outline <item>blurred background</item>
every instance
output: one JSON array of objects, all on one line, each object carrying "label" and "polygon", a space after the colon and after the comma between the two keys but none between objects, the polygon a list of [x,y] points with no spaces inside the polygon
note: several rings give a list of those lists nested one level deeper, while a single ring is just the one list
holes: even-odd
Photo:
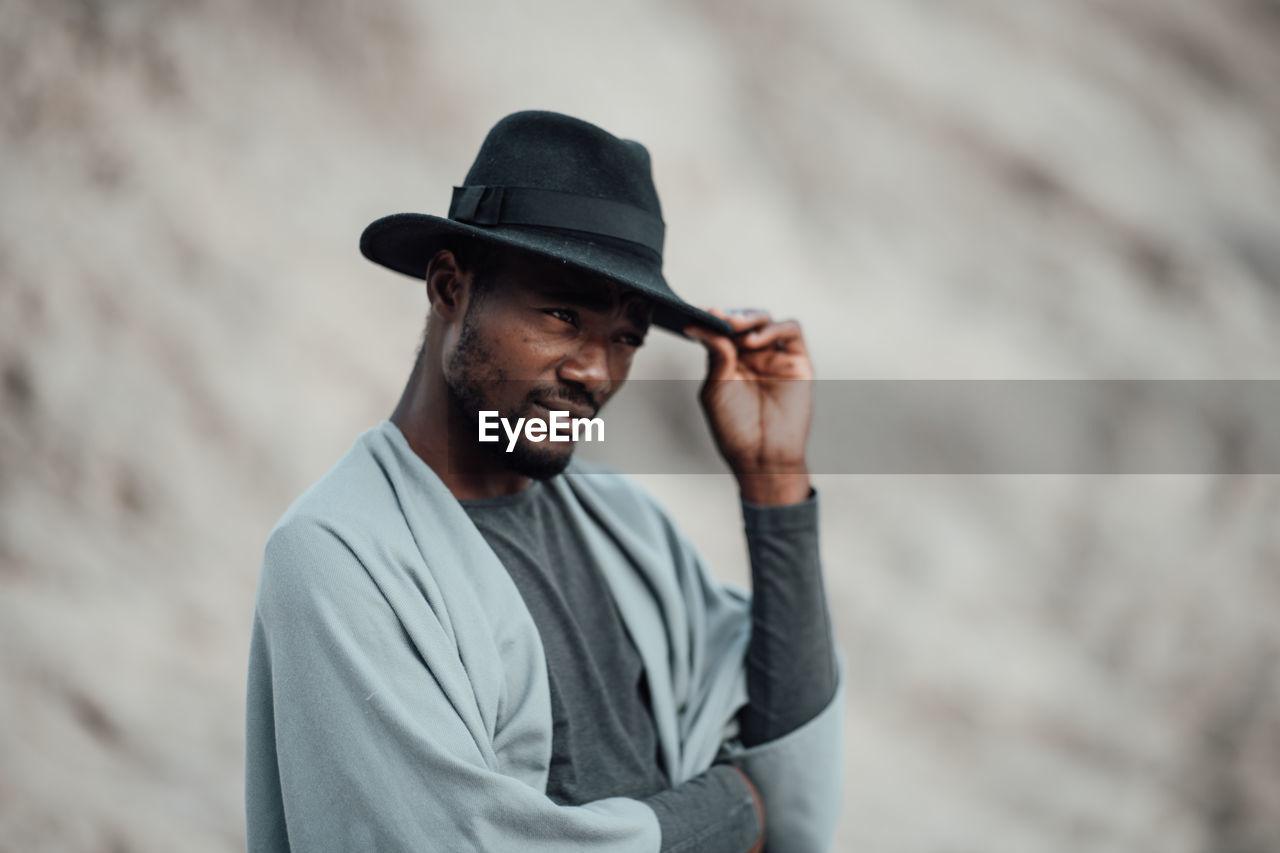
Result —
[{"label": "blurred background", "polygon": [[[1279,379],[1280,356],[1280,1],[1087,0],[1026,3],[953,0],[456,3],[404,0],[0,0],[0,851],[229,851],[243,849],[242,767],[245,663],[262,542],[286,505],[394,406],[418,345],[426,309],[422,286],[363,260],[356,241],[366,223],[391,211],[442,213],[489,126],[524,107],[567,111],[650,147],[668,226],[667,276],[678,292],[698,304],[765,307],[802,319],[820,377],[832,379]],[[1280,849],[1280,478],[1264,476],[916,476],[821,476],[826,576],[848,675],[846,781],[837,850],[897,853],[1124,851],[1259,853]],[[726,580],[747,577],[735,492],[727,476],[644,476]],[[692,344],[652,334],[636,376],[697,378],[704,358]]]}]

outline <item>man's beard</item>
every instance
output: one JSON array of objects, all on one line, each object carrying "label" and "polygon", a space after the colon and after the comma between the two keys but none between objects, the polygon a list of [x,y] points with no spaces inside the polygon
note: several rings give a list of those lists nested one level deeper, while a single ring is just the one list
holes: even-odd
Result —
[{"label": "man's beard", "polygon": [[[507,453],[508,442],[505,432],[497,443],[482,443],[478,441],[479,411],[500,409],[486,398],[484,385],[499,389],[513,381],[505,378],[500,370],[491,370],[492,355],[479,340],[468,317],[464,317],[463,326],[456,348],[447,361],[444,378],[451,405],[464,414],[472,425],[470,436],[450,437],[450,444],[473,442],[488,451],[495,453],[502,466],[518,474],[540,480],[547,480],[563,472],[571,460],[573,445],[569,445],[566,451],[554,451],[549,440],[537,445],[521,437]],[[514,412],[499,412],[513,424],[517,418],[530,418],[538,401],[569,397],[580,398],[581,394],[565,393],[551,386],[538,386],[528,391],[523,401]],[[473,378],[476,374],[495,375],[492,379],[480,381]],[[588,404],[595,408],[594,401],[587,400]]]}]

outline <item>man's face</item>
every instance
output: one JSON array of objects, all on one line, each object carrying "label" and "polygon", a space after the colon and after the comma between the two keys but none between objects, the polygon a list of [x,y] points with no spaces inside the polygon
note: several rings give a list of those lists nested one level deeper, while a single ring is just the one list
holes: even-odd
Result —
[{"label": "man's face", "polygon": [[553,260],[513,254],[506,258],[481,293],[470,287],[462,327],[452,347],[444,352],[444,378],[454,404],[476,427],[463,439],[497,454],[505,468],[542,480],[560,473],[568,464],[574,448],[573,442],[530,441],[522,435],[510,453],[505,432],[497,443],[478,443],[478,412],[495,410],[514,425],[516,418],[550,419],[551,410],[569,411],[569,418],[594,417],[627,377],[635,351],[643,344],[653,307],[643,296]]}]

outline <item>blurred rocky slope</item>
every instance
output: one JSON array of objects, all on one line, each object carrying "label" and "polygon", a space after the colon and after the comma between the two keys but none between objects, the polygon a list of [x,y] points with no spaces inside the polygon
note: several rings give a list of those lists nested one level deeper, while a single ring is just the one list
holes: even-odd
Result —
[{"label": "blurred rocky slope", "polygon": [[[244,662],[261,541],[284,506],[392,405],[418,342],[423,312],[420,289],[361,260],[354,245],[366,222],[399,209],[441,213],[486,129],[506,111],[538,106],[574,113],[650,145],[669,227],[668,277],[703,304],[766,305],[803,318],[821,375],[830,378],[1280,378],[1280,5],[1272,0],[1089,0],[1079,3],[767,2],[466,4],[436,2],[0,0],[0,850],[239,850]],[[1280,849],[1280,542],[1276,477],[912,477],[822,477],[828,577],[849,675],[848,772],[839,849],[866,851],[1209,851],[1255,853]],[[726,577],[743,577],[732,489],[715,477],[646,477]],[[681,342],[655,339],[640,371],[651,376],[696,376],[702,359]]]}]

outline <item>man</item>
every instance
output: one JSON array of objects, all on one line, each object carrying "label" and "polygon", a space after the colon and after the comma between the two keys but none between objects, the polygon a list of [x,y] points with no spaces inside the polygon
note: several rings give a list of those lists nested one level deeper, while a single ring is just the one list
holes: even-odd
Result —
[{"label": "man", "polygon": [[[364,433],[345,457],[289,509],[267,541],[252,638],[248,698],[246,799],[250,850],[730,851],[827,849],[833,832],[840,783],[840,687],[817,554],[816,503],[804,465],[812,371],[799,326],[760,313],[703,312],[678,299],[661,276],[662,221],[645,148],[554,112],[524,112],[507,117],[491,131],[445,219],[417,214],[389,216],[366,228],[361,249],[372,260],[425,281],[430,311],[424,343],[392,418]],[[541,440],[531,432],[497,442],[480,441],[481,413],[546,421],[557,411],[592,419],[622,384],[651,323],[696,338],[710,355],[701,402],[718,446],[740,484],[755,593],[752,599],[715,581],[665,513],[627,479],[572,462],[573,443]]]}]

